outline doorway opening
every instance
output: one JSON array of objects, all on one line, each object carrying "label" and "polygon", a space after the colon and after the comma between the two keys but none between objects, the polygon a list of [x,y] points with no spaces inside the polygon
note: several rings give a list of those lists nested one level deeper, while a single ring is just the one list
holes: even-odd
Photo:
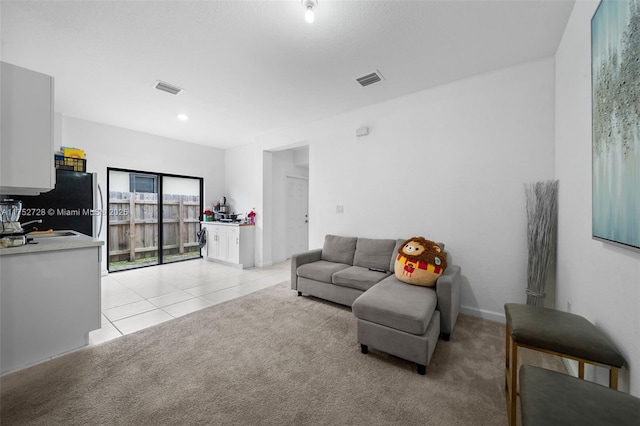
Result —
[{"label": "doorway opening", "polygon": [[108,262],[108,271],[112,272],[197,258],[201,257],[197,235],[202,218],[203,178],[112,168],[107,168],[108,213],[107,220],[108,236],[107,240]]}]

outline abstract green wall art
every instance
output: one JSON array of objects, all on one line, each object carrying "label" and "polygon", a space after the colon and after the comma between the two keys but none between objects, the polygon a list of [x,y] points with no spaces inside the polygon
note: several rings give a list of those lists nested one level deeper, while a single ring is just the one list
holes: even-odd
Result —
[{"label": "abstract green wall art", "polygon": [[640,250],[640,0],[602,0],[591,21],[592,89],[592,236],[596,239],[619,244],[625,247]]}]

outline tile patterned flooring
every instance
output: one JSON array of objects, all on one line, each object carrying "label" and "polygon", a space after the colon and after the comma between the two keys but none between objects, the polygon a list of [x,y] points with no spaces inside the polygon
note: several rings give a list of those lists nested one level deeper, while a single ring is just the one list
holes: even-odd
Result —
[{"label": "tile patterned flooring", "polygon": [[94,345],[212,306],[282,282],[290,279],[290,260],[269,267],[240,269],[208,261],[204,258],[114,273],[102,277],[102,328],[89,333],[89,344]]}]

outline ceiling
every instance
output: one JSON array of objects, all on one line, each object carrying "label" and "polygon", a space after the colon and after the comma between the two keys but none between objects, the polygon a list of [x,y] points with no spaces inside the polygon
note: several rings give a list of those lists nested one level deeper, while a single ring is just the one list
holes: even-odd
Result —
[{"label": "ceiling", "polygon": [[[61,114],[200,144],[226,148],[250,143],[261,135],[306,123],[463,78],[555,54],[575,1],[558,0],[462,1],[341,1],[319,0],[313,24],[306,23],[300,0],[268,1],[4,1],[0,2],[1,60],[55,77],[55,110]],[[363,88],[354,79],[379,69],[385,80]],[[176,97],[152,88],[157,79],[186,89]],[[185,123],[176,119],[179,112],[190,116]]]}]

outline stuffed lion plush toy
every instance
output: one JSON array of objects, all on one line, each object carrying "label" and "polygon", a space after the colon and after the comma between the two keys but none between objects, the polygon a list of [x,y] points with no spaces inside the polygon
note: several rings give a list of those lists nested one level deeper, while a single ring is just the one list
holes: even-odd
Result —
[{"label": "stuffed lion plush toy", "polygon": [[434,242],[421,237],[413,237],[403,243],[399,248],[394,267],[395,271],[395,275],[397,279],[406,283],[421,286],[434,286],[436,281],[447,267],[446,253]]}]

